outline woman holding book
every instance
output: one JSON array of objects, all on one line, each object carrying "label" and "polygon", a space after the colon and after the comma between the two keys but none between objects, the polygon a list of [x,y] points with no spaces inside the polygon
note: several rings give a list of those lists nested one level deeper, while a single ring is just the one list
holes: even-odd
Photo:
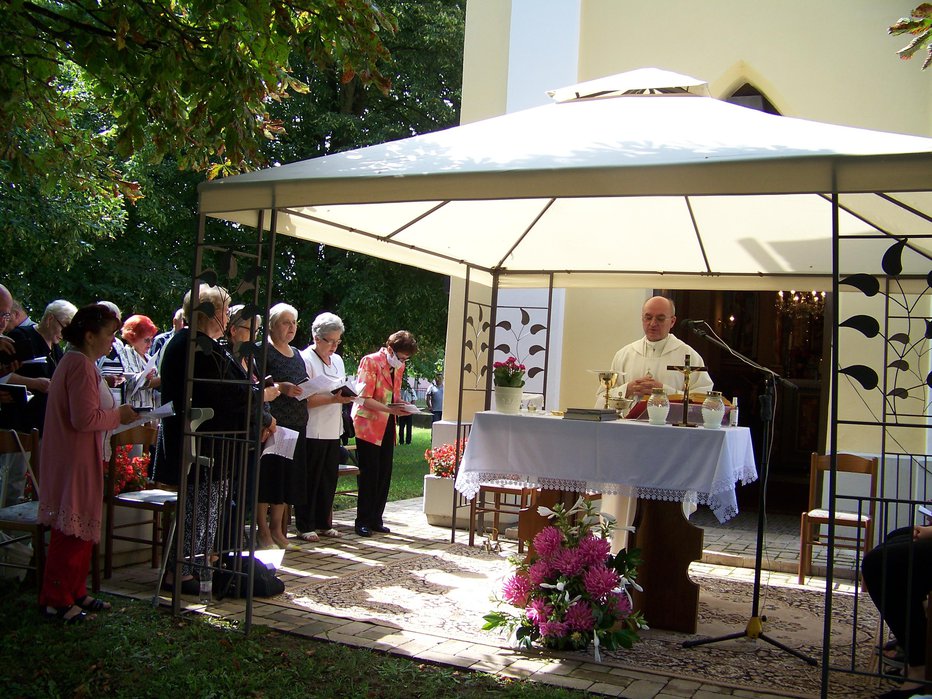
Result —
[{"label": "woman holding book", "polygon": [[384,525],[383,518],[392,472],[396,417],[408,412],[400,404],[402,380],[406,361],[417,352],[417,344],[413,335],[403,330],[393,333],[379,351],[361,358],[358,373],[360,401],[356,404],[353,420],[356,433],[357,455],[360,472],[358,476],[359,493],[355,526],[356,535],[368,538],[373,532],[387,533],[391,530]]},{"label": "woman holding book", "polygon": [[[340,457],[340,438],[343,432],[342,407],[355,399],[338,390],[325,389],[310,396],[307,401],[306,452],[307,485],[306,504],[295,507],[295,524],[301,538],[311,542],[318,541],[320,536],[339,537],[339,533],[332,525],[332,508],[337,483]],[[336,352],[342,341],[344,325],[339,317],[331,313],[322,313],[315,318],[312,325],[312,344],[301,352],[310,380],[325,376],[333,379],[334,386],[346,381],[343,359]]]}]

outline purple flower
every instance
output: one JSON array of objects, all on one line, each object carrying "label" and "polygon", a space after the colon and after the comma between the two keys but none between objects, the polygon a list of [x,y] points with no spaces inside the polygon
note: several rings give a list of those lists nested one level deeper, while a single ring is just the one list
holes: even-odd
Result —
[{"label": "purple flower", "polygon": [[560,638],[566,635],[568,630],[566,622],[547,621],[540,624],[540,632],[543,637],[556,638]]},{"label": "purple flower", "polygon": [[590,630],[594,627],[595,619],[591,608],[589,604],[580,600],[571,605],[567,611],[565,617],[566,623],[570,629],[574,630],[585,631]]},{"label": "purple flower", "polygon": [[552,606],[543,599],[539,598],[533,600],[526,606],[525,613],[529,621],[539,626],[542,623],[547,621],[553,610]]},{"label": "purple flower", "polygon": [[503,589],[503,598],[509,603],[517,607],[524,607],[527,603],[532,587],[531,582],[526,575],[515,574],[505,582]]},{"label": "purple flower", "polygon": [[609,596],[608,601],[617,616],[621,618],[626,618],[632,611],[632,604],[629,595],[624,591],[613,593]]},{"label": "purple flower", "polygon": [[553,557],[552,564],[559,572],[567,576],[575,576],[581,574],[585,567],[585,560],[580,550],[576,548],[564,548]]},{"label": "purple flower", "polygon": [[579,550],[585,565],[590,566],[600,563],[604,563],[611,550],[611,543],[607,540],[590,534],[584,538],[579,542]]},{"label": "purple flower", "polygon": [[535,550],[541,558],[548,559],[555,555],[561,549],[563,542],[562,535],[559,529],[552,526],[548,526],[542,530],[534,537],[533,544]]},{"label": "purple flower", "polygon": [[554,576],[555,572],[548,561],[542,560],[538,560],[529,567],[528,572],[528,576],[533,584],[537,585],[543,582],[547,582]]},{"label": "purple flower", "polygon": [[597,564],[588,570],[584,575],[583,579],[586,591],[593,599],[602,599],[607,595],[619,584],[620,580],[618,573],[612,569],[608,569],[604,564]]}]

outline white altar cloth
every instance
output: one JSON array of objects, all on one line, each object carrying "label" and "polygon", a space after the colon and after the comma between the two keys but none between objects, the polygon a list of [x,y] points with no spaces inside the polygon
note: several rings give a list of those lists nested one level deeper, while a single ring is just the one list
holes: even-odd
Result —
[{"label": "white altar cloth", "polygon": [[508,415],[492,412],[476,413],[455,484],[456,489],[470,500],[475,496],[481,483],[532,487],[578,492],[596,492],[708,505],[722,523],[737,514],[736,483],[746,484],[758,479],[749,428],[727,427],[715,430],[664,425],[659,426],[624,420],[605,422],[570,420],[550,416]]}]

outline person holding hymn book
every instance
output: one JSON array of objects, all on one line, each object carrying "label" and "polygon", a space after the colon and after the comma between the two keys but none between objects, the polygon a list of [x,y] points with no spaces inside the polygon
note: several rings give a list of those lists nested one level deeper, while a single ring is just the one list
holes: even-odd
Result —
[{"label": "person holding hymn book", "polygon": [[301,538],[310,542],[318,541],[320,536],[337,538],[341,534],[333,527],[331,518],[340,462],[340,438],[343,432],[342,408],[344,404],[352,403],[356,394],[347,386],[343,360],[336,352],[342,342],[344,324],[339,317],[331,313],[320,313],[312,323],[312,343],[301,352],[309,379],[309,384],[316,384],[323,377],[333,380],[327,385],[307,398],[306,454],[307,474],[305,504],[295,506],[295,524]]}]

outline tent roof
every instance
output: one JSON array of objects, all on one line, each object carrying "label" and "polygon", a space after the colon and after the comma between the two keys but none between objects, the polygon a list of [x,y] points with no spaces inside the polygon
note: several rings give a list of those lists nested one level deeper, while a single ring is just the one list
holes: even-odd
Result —
[{"label": "tent roof", "polygon": [[840,234],[863,237],[854,254],[839,261],[841,273],[879,272],[879,260],[893,237],[909,232],[923,259],[923,269],[905,269],[904,274],[926,275],[932,238],[932,139],[858,129],[766,114],[695,94],[679,93],[573,99],[420,136],[204,183],[199,187],[201,213],[255,227],[260,211],[278,210],[278,232],[456,276],[472,266],[473,279],[489,282],[496,273],[504,286],[535,286],[553,271],[557,286],[598,285],[727,288],[780,288],[824,285],[832,274],[832,190],[840,192]]}]

